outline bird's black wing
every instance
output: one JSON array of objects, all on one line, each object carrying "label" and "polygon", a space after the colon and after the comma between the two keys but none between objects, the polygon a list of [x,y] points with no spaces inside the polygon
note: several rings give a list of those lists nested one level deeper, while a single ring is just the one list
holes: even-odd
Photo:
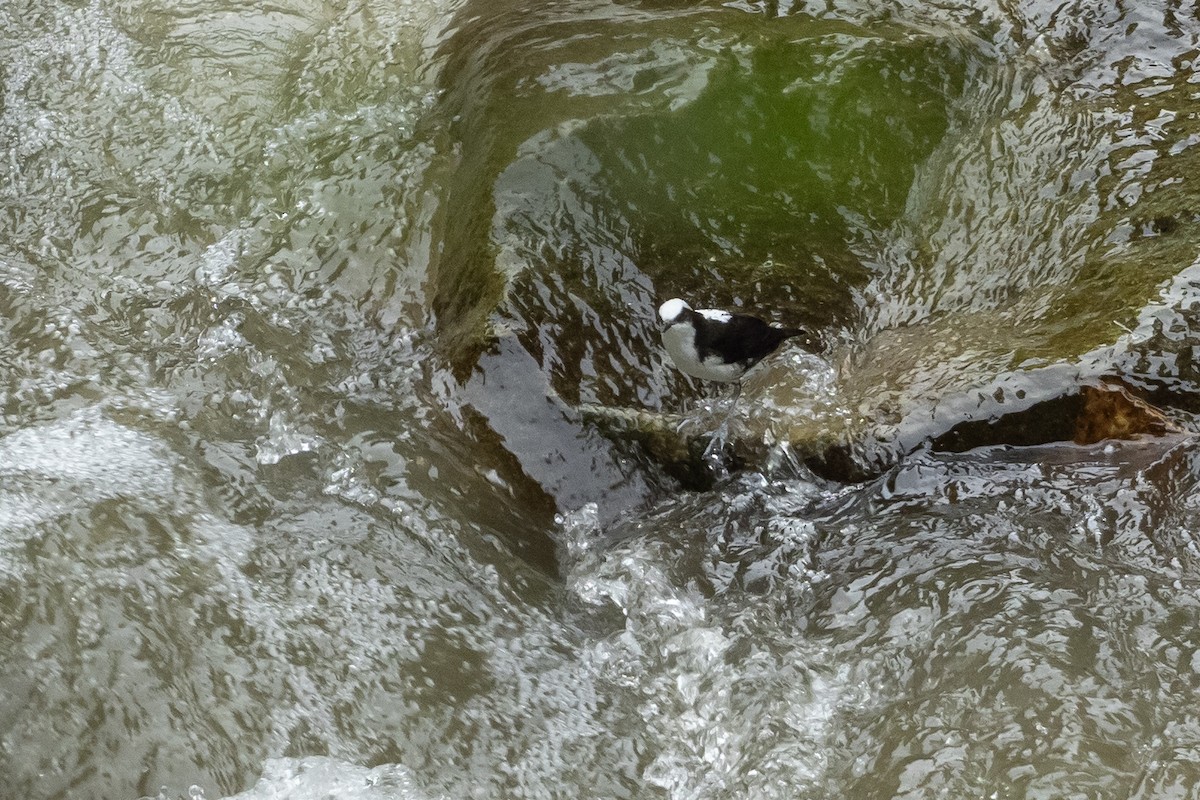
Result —
[{"label": "bird's black wing", "polygon": [[775,350],[785,339],[804,332],[797,330],[776,328],[753,316],[732,313],[727,321],[710,320],[696,313],[696,348],[702,360],[714,355],[719,356],[724,364],[739,363],[748,368]]}]

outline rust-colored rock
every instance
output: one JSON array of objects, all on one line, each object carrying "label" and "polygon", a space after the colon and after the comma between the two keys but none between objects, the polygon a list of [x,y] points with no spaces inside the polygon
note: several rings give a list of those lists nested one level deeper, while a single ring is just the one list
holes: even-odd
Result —
[{"label": "rust-colored rock", "polygon": [[1081,387],[1082,408],[1075,420],[1073,441],[1078,444],[1089,444],[1108,439],[1129,439],[1146,434],[1160,436],[1178,430],[1161,410],[1134,395],[1122,384],[1112,381],[1097,385],[1085,385]]}]

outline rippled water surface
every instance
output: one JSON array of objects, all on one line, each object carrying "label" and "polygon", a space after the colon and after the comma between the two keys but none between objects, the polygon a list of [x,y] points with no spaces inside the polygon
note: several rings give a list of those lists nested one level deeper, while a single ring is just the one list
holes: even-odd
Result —
[{"label": "rippled water surface", "polygon": [[[1183,798],[1200,796],[1200,369],[1200,9],[1192,2],[663,2],[423,0],[274,2],[11,1],[0,9],[0,548],[0,796],[18,798],[979,798]],[[811,327],[823,352],[786,349],[746,381],[724,466],[699,461],[720,391],[685,379],[663,361],[653,309],[671,295]]]}]

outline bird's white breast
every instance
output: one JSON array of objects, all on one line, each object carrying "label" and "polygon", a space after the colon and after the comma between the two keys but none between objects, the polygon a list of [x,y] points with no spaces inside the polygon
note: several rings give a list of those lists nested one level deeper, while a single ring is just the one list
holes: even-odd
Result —
[{"label": "bird's white breast", "polygon": [[666,328],[662,335],[664,347],[677,368],[689,375],[706,380],[725,382],[739,380],[743,371],[738,364],[726,364],[718,357],[712,356],[702,361],[695,346],[695,330],[690,322],[680,322]]}]

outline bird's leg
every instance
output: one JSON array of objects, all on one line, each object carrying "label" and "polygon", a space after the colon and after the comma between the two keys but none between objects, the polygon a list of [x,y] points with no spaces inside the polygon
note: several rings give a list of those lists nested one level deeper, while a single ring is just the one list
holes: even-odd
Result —
[{"label": "bird's leg", "polygon": [[742,387],[741,381],[735,382],[735,388],[731,397],[727,411],[721,425],[722,429],[727,428],[728,423],[734,412],[736,403],[739,398]]},{"label": "bird's leg", "polygon": [[703,459],[707,461],[711,459],[722,451],[728,438],[729,428],[729,422],[733,414],[742,387],[740,381],[735,384],[735,388],[724,417],[721,423],[715,431],[703,455]]}]

